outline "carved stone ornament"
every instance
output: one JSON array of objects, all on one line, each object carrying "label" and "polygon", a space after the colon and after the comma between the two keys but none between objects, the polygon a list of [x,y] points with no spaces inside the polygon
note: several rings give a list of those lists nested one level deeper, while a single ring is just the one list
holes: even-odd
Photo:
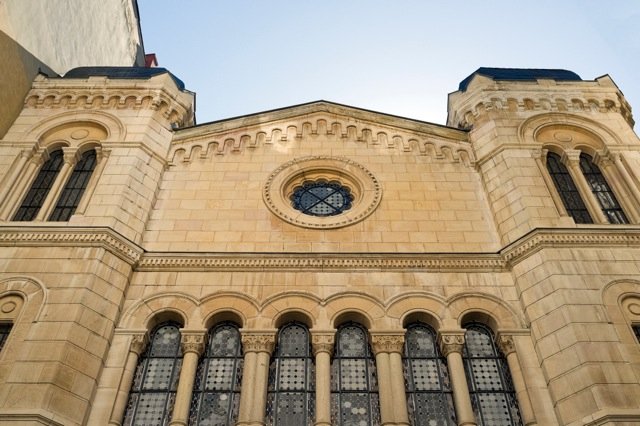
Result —
[{"label": "carved stone ornament", "polygon": [[335,333],[312,333],[312,349],[315,356],[319,353],[326,352],[332,355],[335,341]]},{"label": "carved stone ornament", "polygon": [[139,356],[146,348],[149,342],[148,338],[148,334],[146,332],[142,333],[133,334],[130,345],[130,352],[132,352]]},{"label": "carved stone ornament", "polygon": [[441,353],[446,357],[451,353],[462,353],[464,345],[464,334],[462,333],[450,334],[440,334],[438,339],[438,343],[440,348]]},{"label": "carved stone ornament", "polygon": [[266,333],[254,334],[242,333],[241,339],[243,347],[242,348],[244,353],[251,352],[265,352],[269,354],[272,354],[275,344],[275,333],[271,333],[267,334]]},{"label": "carved stone ornament", "polygon": [[181,340],[181,348],[184,355],[189,352],[193,352],[199,355],[203,353],[205,347],[207,334],[203,332],[199,333],[185,333],[183,332]]},{"label": "carved stone ornament", "polygon": [[404,344],[404,335],[398,334],[382,334],[378,335],[371,335],[372,348],[375,354],[382,353],[402,353]]},{"label": "carved stone ornament", "polygon": [[502,352],[506,356],[513,352],[516,350],[514,341],[513,336],[507,335],[499,335],[496,340],[497,345]]}]

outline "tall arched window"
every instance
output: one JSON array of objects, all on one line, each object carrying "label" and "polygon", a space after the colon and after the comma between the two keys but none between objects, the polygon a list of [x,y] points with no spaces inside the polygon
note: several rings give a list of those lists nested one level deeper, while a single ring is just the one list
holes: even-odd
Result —
[{"label": "tall arched window", "polygon": [[281,328],[278,334],[277,345],[270,363],[268,387],[268,395],[266,415],[266,426],[286,426],[291,425],[302,426],[314,424],[315,400],[315,374],[308,330],[305,325],[298,323],[290,323]]},{"label": "tall arched window", "polygon": [[413,426],[457,426],[451,387],[445,358],[441,354],[437,345],[435,331],[428,325],[421,323],[415,323],[408,326],[405,339],[404,356],[404,371],[410,421]]},{"label": "tall arched window", "polygon": [[214,425],[232,425],[236,423],[238,415],[241,379],[243,362],[241,344],[241,338],[238,326],[232,323],[221,323],[210,330],[207,348],[198,365],[192,399],[189,421],[189,425],[199,426]]},{"label": "tall arched window", "polygon": [[380,425],[380,417],[378,387],[375,363],[368,340],[368,333],[359,323],[346,323],[338,329],[334,355],[331,368],[331,409],[332,425],[359,425],[376,426]]},{"label": "tall arched window", "polygon": [[602,174],[599,168],[588,154],[581,153],[580,158],[580,166],[581,170],[599,203],[603,211],[611,224],[625,224],[629,222],[609,185]]},{"label": "tall arched window", "polygon": [[168,425],[175,400],[175,395],[182,359],[179,324],[168,322],[160,325],[152,332],[150,344],[144,354],[140,356],[122,426]]},{"label": "tall arched window", "polygon": [[35,219],[45,200],[61,168],[64,161],[63,156],[63,152],[60,148],[51,152],[47,161],[45,161],[13,218],[14,221],[30,221]]},{"label": "tall arched window", "polygon": [[68,221],[75,211],[86,188],[95,167],[96,161],[96,151],[92,149],[83,154],[75,167],[59,197],[56,205],[49,218],[49,221]]},{"label": "tall arched window", "polygon": [[637,324],[632,326],[634,333],[639,344],[640,342],[640,325]]},{"label": "tall arched window", "polygon": [[479,426],[518,426],[522,425],[516,396],[507,363],[504,357],[498,350],[494,342],[493,334],[489,328],[482,324],[476,323],[470,323],[465,326],[466,330],[463,356],[472,403]]},{"label": "tall arched window", "polygon": [[1,351],[5,344],[5,343],[9,336],[10,332],[12,328],[12,324],[10,323],[0,323],[0,351]]},{"label": "tall arched window", "polygon": [[594,223],[575,184],[565,165],[562,162],[560,156],[550,151],[547,155],[546,166],[558,192],[565,208],[570,216],[574,219],[575,223]]}]

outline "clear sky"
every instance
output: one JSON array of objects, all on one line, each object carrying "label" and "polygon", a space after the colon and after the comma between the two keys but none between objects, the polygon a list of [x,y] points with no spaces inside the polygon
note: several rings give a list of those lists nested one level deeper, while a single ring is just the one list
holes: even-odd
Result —
[{"label": "clear sky", "polygon": [[445,124],[447,93],[457,90],[459,82],[481,66],[521,68],[562,68],[574,71],[587,81],[608,73],[622,90],[640,122],[640,0],[552,0],[519,1],[477,0],[449,1],[409,0],[226,0],[138,0],[146,53],[157,53],[160,66],[167,68],[184,81],[188,89],[197,93],[197,121],[202,123],[321,99],[441,124]]}]

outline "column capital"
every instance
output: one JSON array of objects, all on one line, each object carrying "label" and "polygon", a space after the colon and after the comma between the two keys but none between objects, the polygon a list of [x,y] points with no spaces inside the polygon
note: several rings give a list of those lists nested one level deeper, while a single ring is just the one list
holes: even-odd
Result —
[{"label": "column capital", "polygon": [[134,353],[138,356],[140,356],[147,346],[149,342],[148,334],[145,330],[144,332],[134,333],[132,335],[129,351]]},{"label": "column capital", "polygon": [[465,341],[465,330],[441,330],[438,334],[437,342],[441,352],[445,357],[452,353],[462,353]]},{"label": "column capital", "polygon": [[576,149],[566,149],[563,153],[562,158],[561,158],[563,162],[564,163],[568,165],[578,165],[579,163],[581,151]]},{"label": "column capital", "polygon": [[402,353],[404,345],[404,332],[374,332],[370,332],[372,347],[374,354],[385,353]]},{"label": "column capital", "polygon": [[320,353],[325,352],[331,355],[333,352],[335,341],[335,330],[331,330],[315,331],[311,330],[312,348],[314,356]]},{"label": "column capital", "polygon": [[203,353],[205,348],[207,337],[207,332],[202,330],[193,331],[185,330],[181,330],[181,347],[183,354],[191,352],[195,353],[199,356]]},{"label": "column capital", "polygon": [[245,354],[249,352],[265,352],[270,355],[273,351],[275,344],[276,330],[241,330],[241,339],[243,347],[243,351]]},{"label": "column capital", "polygon": [[613,154],[607,150],[601,150],[597,151],[593,157],[593,162],[599,167],[607,168],[612,165],[615,160],[614,155],[620,155],[618,154]]},{"label": "column capital", "polygon": [[62,147],[64,163],[73,164],[77,162],[77,158],[78,148],[74,147]]}]

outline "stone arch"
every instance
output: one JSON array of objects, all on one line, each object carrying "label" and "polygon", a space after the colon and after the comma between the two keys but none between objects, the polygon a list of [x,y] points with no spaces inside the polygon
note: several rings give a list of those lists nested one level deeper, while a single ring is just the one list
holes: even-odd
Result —
[{"label": "stone arch", "polygon": [[202,324],[192,324],[197,327],[200,326],[207,329],[226,318],[226,320],[231,320],[235,317],[235,322],[239,321],[238,326],[245,327],[250,320],[258,316],[258,303],[251,297],[241,293],[231,292],[217,292],[208,295],[201,299],[200,306],[200,310],[203,320]]},{"label": "stone arch", "polygon": [[123,141],[126,137],[126,128],[122,122],[113,115],[100,111],[74,111],[72,112],[64,112],[44,119],[40,121],[26,132],[25,138],[29,140],[40,140],[53,129],[59,128],[66,126],[78,127],[78,123],[87,123],[102,128],[106,133],[104,141]]},{"label": "stone arch", "polygon": [[527,328],[523,319],[514,309],[502,300],[495,296],[478,292],[466,292],[454,296],[448,299],[447,303],[451,317],[456,321],[457,325],[461,327],[464,321],[476,320],[484,323],[496,332],[500,329],[520,329]]},{"label": "stone arch", "polygon": [[264,319],[269,321],[269,324],[264,324],[266,327],[277,328],[285,321],[296,319],[311,328],[317,325],[317,319],[321,318],[320,305],[320,299],[316,296],[308,293],[300,292],[288,292],[286,293],[280,293],[271,297],[264,301],[263,306],[260,311],[261,315]]},{"label": "stone arch", "polygon": [[47,288],[39,281],[30,277],[16,276],[0,280],[0,298],[6,294],[17,294],[24,299],[24,305],[20,314],[22,316],[28,316],[30,320],[37,321],[40,319],[40,315],[47,301]]},{"label": "stone arch", "polygon": [[326,315],[329,321],[326,328],[337,328],[341,323],[352,320],[360,323],[368,329],[376,328],[379,329],[386,329],[388,328],[384,305],[377,299],[365,293],[347,292],[349,293],[339,293],[327,299],[326,304]]},{"label": "stone arch", "polygon": [[167,292],[154,295],[136,302],[123,313],[119,328],[144,329],[150,329],[149,326],[160,317],[166,317],[170,316],[174,319],[182,319],[180,321],[185,328],[192,328],[203,323],[200,316],[199,303],[195,298],[185,293],[173,292]]},{"label": "stone arch", "polygon": [[434,294],[426,292],[415,291],[402,294],[394,298],[388,303],[387,312],[387,316],[396,320],[400,326],[404,327],[410,322],[418,320],[428,323],[437,331],[442,325],[447,315],[446,304],[444,298]]}]

